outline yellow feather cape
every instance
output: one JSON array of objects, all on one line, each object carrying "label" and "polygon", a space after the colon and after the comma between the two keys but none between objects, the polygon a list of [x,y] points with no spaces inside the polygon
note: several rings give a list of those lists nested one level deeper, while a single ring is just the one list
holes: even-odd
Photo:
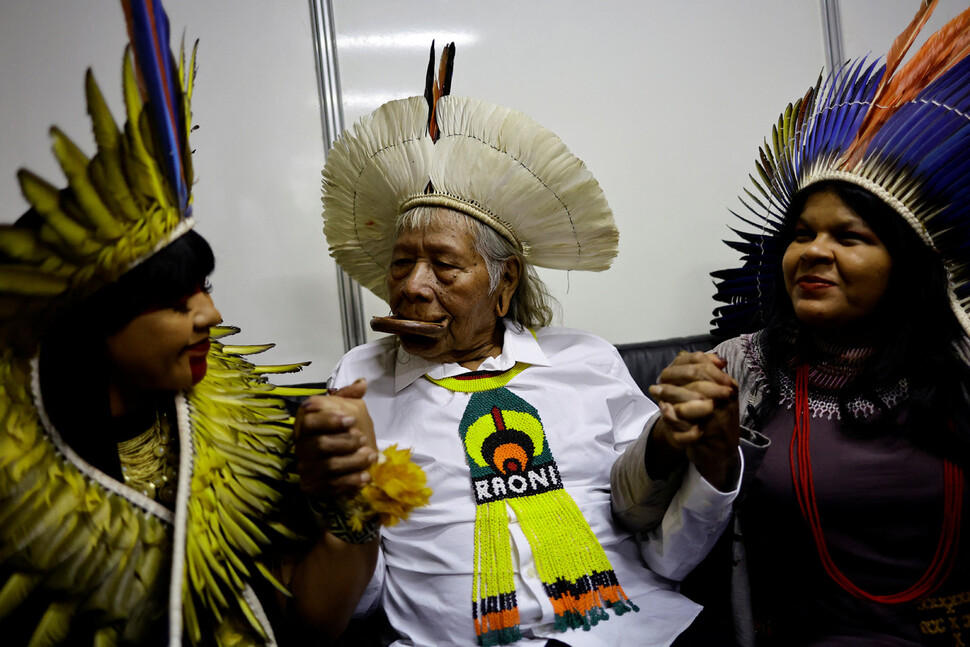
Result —
[{"label": "yellow feather cape", "polygon": [[[250,583],[265,577],[277,586],[265,562],[272,540],[292,535],[271,517],[291,474],[291,423],[280,397],[306,392],[270,385],[262,374],[292,367],[256,367],[240,355],[255,349],[227,345],[213,340],[206,378],[190,391],[175,396],[181,450],[178,495],[174,512],[93,468],[66,446],[47,418],[40,395],[37,360],[19,356],[8,347],[0,351],[0,569],[12,573],[0,589],[0,618],[15,612],[28,599],[50,602],[31,644],[55,645],[69,635],[71,618],[80,613],[94,619],[95,644],[137,642],[150,631],[157,631],[167,609],[171,645],[187,635],[193,644],[243,645],[273,644],[273,636]],[[213,331],[214,340],[237,331],[224,326]]]}]

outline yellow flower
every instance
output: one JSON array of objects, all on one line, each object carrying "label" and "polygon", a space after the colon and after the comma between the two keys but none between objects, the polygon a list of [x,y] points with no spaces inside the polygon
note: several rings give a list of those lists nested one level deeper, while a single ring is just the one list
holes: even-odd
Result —
[{"label": "yellow flower", "polygon": [[368,469],[372,480],[359,492],[358,499],[379,516],[382,525],[393,526],[400,520],[406,520],[412,509],[426,505],[432,493],[431,489],[426,487],[426,477],[422,469],[410,460],[410,449],[399,450],[395,444],[383,451],[376,462]]}]

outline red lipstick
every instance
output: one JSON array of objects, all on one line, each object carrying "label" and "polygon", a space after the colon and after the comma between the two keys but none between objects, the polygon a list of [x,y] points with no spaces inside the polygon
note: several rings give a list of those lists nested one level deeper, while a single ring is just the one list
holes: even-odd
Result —
[{"label": "red lipstick", "polygon": [[206,339],[185,348],[188,353],[193,383],[197,383],[203,379],[207,370],[207,357],[210,347],[210,341]]}]

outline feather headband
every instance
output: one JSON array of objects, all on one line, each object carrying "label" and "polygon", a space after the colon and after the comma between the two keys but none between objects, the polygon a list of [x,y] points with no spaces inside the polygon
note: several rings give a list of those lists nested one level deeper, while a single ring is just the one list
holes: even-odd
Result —
[{"label": "feather headband", "polygon": [[191,228],[191,156],[188,146],[191,92],[195,70],[195,48],[187,67],[183,50],[177,65],[168,45],[168,19],[158,0],[123,0],[131,42],[123,60],[123,89],[127,120],[122,129],[116,124],[90,69],[85,78],[86,101],[98,150],[90,159],[56,127],[51,129],[54,153],[69,183],[62,190],[24,168],[17,173],[22,193],[33,209],[15,224],[0,225],[0,341],[30,352],[56,315],[111,282]]},{"label": "feather headband", "polygon": [[443,207],[459,211],[488,225],[512,244],[530,264],[549,268],[600,271],[608,268],[617,252],[618,234],[611,211],[600,186],[581,160],[575,157],[556,135],[521,112],[470,98],[448,96],[454,51],[452,45],[444,50],[438,81],[434,82],[434,51],[433,44],[426,94],[390,102],[360,120],[335,142],[323,170],[323,203],[324,231],[333,257],[348,274],[381,298],[387,300],[386,275],[399,216],[417,206]]},{"label": "feather headband", "polygon": [[882,66],[864,59],[847,62],[787,107],[759,152],[758,179],[752,177],[755,191],[747,190],[742,202],[753,218],[734,214],[754,231],[733,230],[741,239],[726,243],[742,254],[743,267],[715,272],[716,300],[725,304],[714,309],[714,334],[728,337],[762,328],[765,302],[773,292],[784,249],[785,217],[796,193],[822,181],[837,180],[853,183],[871,192],[896,211],[941,258],[948,273],[951,307],[964,329],[970,334],[970,181],[970,45],[970,9],[963,12],[930,37],[905,66],[900,63],[938,1],[924,1],[910,25],[896,38]]}]

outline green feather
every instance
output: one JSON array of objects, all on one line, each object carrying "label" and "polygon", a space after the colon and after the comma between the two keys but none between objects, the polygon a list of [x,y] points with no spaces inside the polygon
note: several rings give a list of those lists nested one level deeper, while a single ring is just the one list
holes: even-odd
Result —
[{"label": "green feather", "polygon": [[101,627],[95,634],[93,642],[93,647],[116,647],[118,640],[117,630],[111,627]]},{"label": "green feather", "polygon": [[287,597],[292,597],[292,594],[280,583],[272,572],[262,563],[257,561],[256,566],[259,571],[269,583],[281,593]]},{"label": "green feather", "polygon": [[210,338],[214,340],[234,335],[240,332],[240,328],[228,325],[219,325],[210,329]]},{"label": "green feather", "polygon": [[183,625],[192,643],[198,645],[201,641],[201,630],[196,609],[195,603],[190,594],[184,594],[182,607],[183,611]]},{"label": "green feather", "polygon": [[[196,71],[196,57],[199,41],[195,41],[187,70],[185,64],[184,34],[180,47],[180,52],[178,72],[179,82],[183,95],[183,103],[182,107],[186,132],[179,135],[184,137],[183,141],[188,151],[188,134],[192,131],[191,116],[191,101]],[[191,185],[193,181],[192,154],[184,155],[183,164],[186,181]]]},{"label": "green feather", "polygon": [[99,150],[89,169],[92,183],[96,186],[102,198],[108,203],[112,213],[122,215],[132,221],[140,220],[142,215],[130,191],[123,171],[121,159],[121,134],[114,120],[91,71],[89,69],[85,81],[88,110],[92,123],[94,134]]},{"label": "green feather", "polygon": [[275,347],[275,344],[262,344],[260,345],[224,345],[222,348],[222,352],[227,355],[233,356],[258,354]]},{"label": "green feather", "polygon": [[258,374],[276,374],[297,372],[311,363],[309,362],[301,362],[297,363],[282,365],[255,365],[253,368],[253,373]]},{"label": "green feather", "polygon": [[56,127],[52,127],[50,131],[53,142],[53,149],[80,206],[80,212],[94,230],[95,234],[103,241],[111,241],[121,236],[124,231],[115,217],[104,204],[88,177],[87,169],[90,162],[78,147]]},{"label": "green feather", "polygon": [[156,199],[162,208],[170,208],[171,204],[166,201],[167,192],[163,189],[156,165],[140,133],[140,123],[143,113],[144,105],[140,96],[131,59],[129,46],[126,50],[123,66],[123,92],[127,114],[127,121],[125,125],[125,148],[129,154],[125,157],[128,164],[126,171],[131,187],[141,193],[140,200],[143,207],[148,208]]},{"label": "green feather", "polygon": [[283,524],[278,522],[272,522],[268,524],[275,532],[292,541],[305,541],[307,538],[291,530]]},{"label": "green feather", "polygon": [[272,389],[272,394],[279,397],[292,396],[301,397],[325,394],[327,393],[327,389],[295,387],[283,387],[277,386]]},{"label": "green feather", "polygon": [[246,578],[250,578],[250,572],[237,552],[229,543],[224,533],[218,528],[212,528],[211,536],[229,562],[234,571],[240,573]]},{"label": "green feather", "polygon": [[78,516],[75,512],[77,504],[72,502],[72,507],[51,525],[47,527],[41,527],[36,535],[29,537],[32,552],[41,568],[51,568],[68,556],[64,549],[64,544],[69,543],[75,530],[78,526]]},{"label": "green feather", "polygon": [[206,552],[207,546],[203,546],[198,540],[197,534],[194,539],[190,538],[185,545],[190,560],[195,564],[200,580],[196,587],[197,592],[202,593],[203,591],[213,597],[220,607],[224,608],[228,606],[228,602],[222,592],[221,587],[210,567],[216,565],[217,561],[211,554]]},{"label": "green feather", "polygon": [[22,168],[18,173],[18,177],[23,195],[44,219],[40,234],[41,240],[56,245],[72,257],[87,258],[99,251],[100,246],[90,238],[89,232],[82,226],[70,218],[61,210],[59,190],[35,174]]},{"label": "green feather", "polygon": [[64,292],[69,285],[69,280],[64,277],[54,275],[28,267],[18,266],[0,266],[0,292],[40,297],[49,297],[56,296]]},{"label": "green feather", "polygon": [[71,619],[74,615],[75,605],[64,602],[55,602],[48,607],[38,624],[27,647],[50,647],[60,644],[68,635]]},{"label": "green feather", "polygon": [[43,579],[42,575],[17,572],[12,574],[7,580],[0,592],[0,618],[6,618],[14,609],[18,608]]},{"label": "green feather", "polygon": [[35,233],[24,228],[7,225],[0,225],[0,254],[9,258],[33,264],[38,264],[52,257],[51,251],[39,243]]},{"label": "green feather", "polygon": [[222,506],[217,506],[218,516],[228,539],[233,546],[250,556],[254,556],[260,554],[261,548],[236,522],[231,516],[230,512]]},{"label": "green feather", "polygon": [[238,500],[237,505],[246,506],[251,513],[265,514],[271,510],[273,506],[273,502],[254,495],[234,478],[228,477],[224,482],[230,491]]}]

